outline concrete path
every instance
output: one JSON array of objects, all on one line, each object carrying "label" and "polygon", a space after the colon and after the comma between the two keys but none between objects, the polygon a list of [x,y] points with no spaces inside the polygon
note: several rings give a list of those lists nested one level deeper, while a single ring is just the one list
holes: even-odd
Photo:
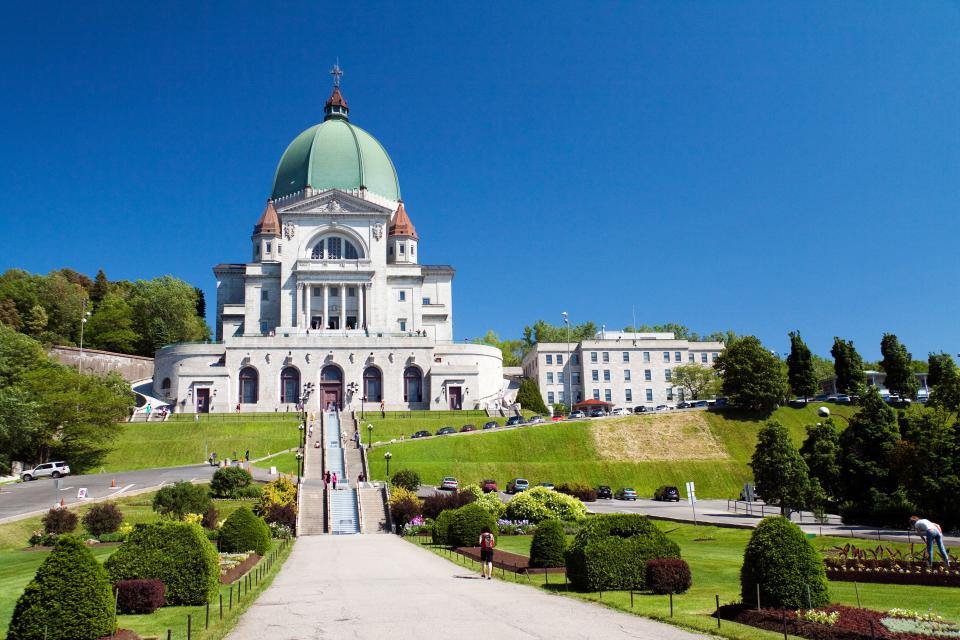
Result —
[{"label": "concrete path", "polygon": [[683,640],[706,637],[650,620],[496,579],[490,581],[392,535],[370,536],[319,536],[299,538],[287,562],[275,580],[239,622],[227,640],[402,639],[420,640],[456,638],[460,640],[558,639],[577,638]]}]

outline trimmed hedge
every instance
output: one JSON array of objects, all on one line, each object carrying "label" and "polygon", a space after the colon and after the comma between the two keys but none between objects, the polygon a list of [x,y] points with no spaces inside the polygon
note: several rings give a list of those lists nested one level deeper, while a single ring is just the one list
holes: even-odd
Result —
[{"label": "trimmed hedge", "polygon": [[530,554],[530,566],[538,568],[552,568],[565,566],[565,552],[567,546],[564,527],[560,521],[555,519],[548,519],[543,521],[538,525],[531,541]]},{"label": "trimmed hedge", "polygon": [[440,513],[434,521],[432,536],[433,544],[448,544],[448,538],[449,528],[452,521],[455,510],[445,510]]},{"label": "trimmed hedge", "polygon": [[66,534],[71,533],[76,529],[78,521],[78,515],[66,508],[59,507],[55,507],[50,509],[46,515],[42,518],[42,523],[46,534]]},{"label": "trimmed hedge", "polygon": [[170,485],[164,486],[155,494],[152,505],[154,511],[158,513],[182,520],[187,513],[204,514],[213,505],[208,492],[204,487],[185,481],[180,481]]},{"label": "trimmed hedge", "polygon": [[595,502],[597,499],[597,492],[595,488],[582,484],[561,483],[555,487],[555,491],[575,497],[584,502]]},{"label": "trimmed hedge", "polygon": [[478,545],[481,532],[485,528],[489,528],[492,533],[498,534],[496,519],[485,509],[479,505],[469,504],[452,512],[452,516],[447,533],[448,544],[452,546],[465,547],[473,547]]},{"label": "trimmed hedge", "polygon": [[511,520],[527,520],[533,523],[538,523],[549,518],[555,518],[567,521],[579,521],[586,517],[586,508],[580,500],[572,496],[561,493],[542,487],[536,487],[527,491],[522,492],[511,499],[506,508],[506,517]]},{"label": "trimmed hedge", "polygon": [[409,491],[416,492],[422,482],[420,474],[414,470],[410,469],[401,469],[396,472],[390,481],[393,486],[403,488]]},{"label": "trimmed hedge", "polygon": [[829,604],[829,592],[824,566],[818,553],[799,527],[785,518],[779,516],[764,518],[753,532],[744,552],[744,559],[741,571],[741,596],[744,603],[757,604],[757,584],[760,589],[760,606],[765,607],[780,607],[793,609],[822,607]]},{"label": "trimmed hedge", "polygon": [[201,605],[216,594],[220,575],[218,553],[199,525],[167,520],[156,523],[136,525],[126,541],[105,561],[105,566],[113,582],[131,579],[160,579],[166,587],[166,599],[168,604],[187,605]]},{"label": "trimmed hedge", "polygon": [[246,470],[240,467],[231,466],[217,469],[210,483],[210,492],[214,497],[223,498],[233,498],[238,497],[241,490],[251,485],[252,481],[252,475]]},{"label": "trimmed hedge", "polygon": [[34,577],[17,601],[7,633],[7,640],[94,640],[114,632],[114,605],[110,582],[106,572],[80,538],[73,536],[60,537],[54,549],[39,567]]},{"label": "trimmed hedge", "polygon": [[425,518],[434,519],[438,518],[443,511],[454,510],[471,503],[476,500],[476,496],[469,491],[462,489],[454,492],[438,492],[423,499],[422,510],[422,514]]},{"label": "trimmed hedge", "polygon": [[594,516],[585,523],[566,553],[567,574],[571,583],[576,589],[586,591],[635,589],[642,590],[646,588],[646,561],[655,558],[679,558],[680,550],[677,544],[669,540],[647,517],[636,514],[607,514]]},{"label": "trimmed hedge", "polygon": [[113,533],[117,531],[123,519],[122,513],[114,503],[110,502],[93,504],[83,517],[82,521],[85,528],[91,535],[96,536]]},{"label": "trimmed hedge", "polygon": [[163,582],[157,579],[133,579],[120,581],[115,584],[118,612],[128,614],[150,614],[163,605],[165,598],[164,594],[165,590]]},{"label": "trimmed hedge", "polygon": [[231,553],[253,551],[262,557],[270,547],[271,537],[269,528],[262,518],[254,514],[248,506],[242,506],[230,515],[219,530],[219,546],[221,551]]},{"label": "trimmed hedge", "polygon": [[646,574],[647,588],[657,594],[684,593],[692,586],[692,578],[690,568],[685,560],[674,558],[657,558],[646,561]]}]

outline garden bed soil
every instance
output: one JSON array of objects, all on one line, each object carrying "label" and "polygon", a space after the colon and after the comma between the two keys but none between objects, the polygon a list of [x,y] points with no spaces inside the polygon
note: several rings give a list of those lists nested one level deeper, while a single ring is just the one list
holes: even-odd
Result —
[{"label": "garden bed soil", "polygon": [[[534,568],[529,566],[529,557],[504,551],[494,548],[493,567],[511,571],[516,573],[533,574],[556,573],[564,573],[566,568]],[[461,547],[456,549],[456,552],[480,562],[480,547]]]},{"label": "garden bed soil", "polygon": [[125,629],[119,629],[114,634],[98,639],[101,640],[141,640],[141,637],[133,631]]},{"label": "garden bed soil", "polygon": [[930,571],[924,562],[901,562],[894,564],[891,560],[848,560],[845,566],[835,562],[825,562],[826,575],[830,580],[911,585],[960,587],[960,571],[952,566],[947,570],[939,563]]},{"label": "garden bed soil", "polygon": [[800,619],[795,611],[779,609],[760,609],[739,603],[720,606],[720,618],[782,634],[786,623],[786,633],[813,640],[931,640],[935,637],[908,633],[895,633],[886,629],[881,622],[882,618],[887,617],[885,613],[866,609],[834,605],[819,609],[827,612],[840,611],[840,618],[836,625],[831,626]]},{"label": "garden bed soil", "polygon": [[237,565],[220,576],[220,584],[229,584],[234,582],[240,578],[259,562],[261,558],[258,554],[251,554],[248,558],[241,562]]}]

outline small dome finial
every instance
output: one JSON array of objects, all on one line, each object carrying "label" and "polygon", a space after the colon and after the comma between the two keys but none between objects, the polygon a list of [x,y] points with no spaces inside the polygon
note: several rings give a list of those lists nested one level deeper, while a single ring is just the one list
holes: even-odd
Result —
[{"label": "small dome finial", "polygon": [[338,59],[330,72],[334,79],[332,92],[325,104],[324,112],[325,116],[324,121],[334,118],[348,119],[349,109],[346,101],[343,97],[340,91],[340,80],[343,73],[340,67]]},{"label": "small dome finial", "polygon": [[338,57],[334,66],[330,71],[330,73],[334,78],[334,87],[339,89],[340,85],[340,79],[343,73],[339,65]]}]

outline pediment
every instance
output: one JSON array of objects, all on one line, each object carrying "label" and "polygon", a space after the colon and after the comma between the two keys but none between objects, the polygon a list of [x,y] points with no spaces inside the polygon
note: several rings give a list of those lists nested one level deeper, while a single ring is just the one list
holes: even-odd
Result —
[{"label": "pediment", "polygon": [[278,212],[281,216],[285,214],[320,214],[325,215],[341,213],[346,214],[359,214],[390,215],[394,212],[387,208],[351,194],[340,190],[333,189],[321,192],[313,196],[277,208]]}]

